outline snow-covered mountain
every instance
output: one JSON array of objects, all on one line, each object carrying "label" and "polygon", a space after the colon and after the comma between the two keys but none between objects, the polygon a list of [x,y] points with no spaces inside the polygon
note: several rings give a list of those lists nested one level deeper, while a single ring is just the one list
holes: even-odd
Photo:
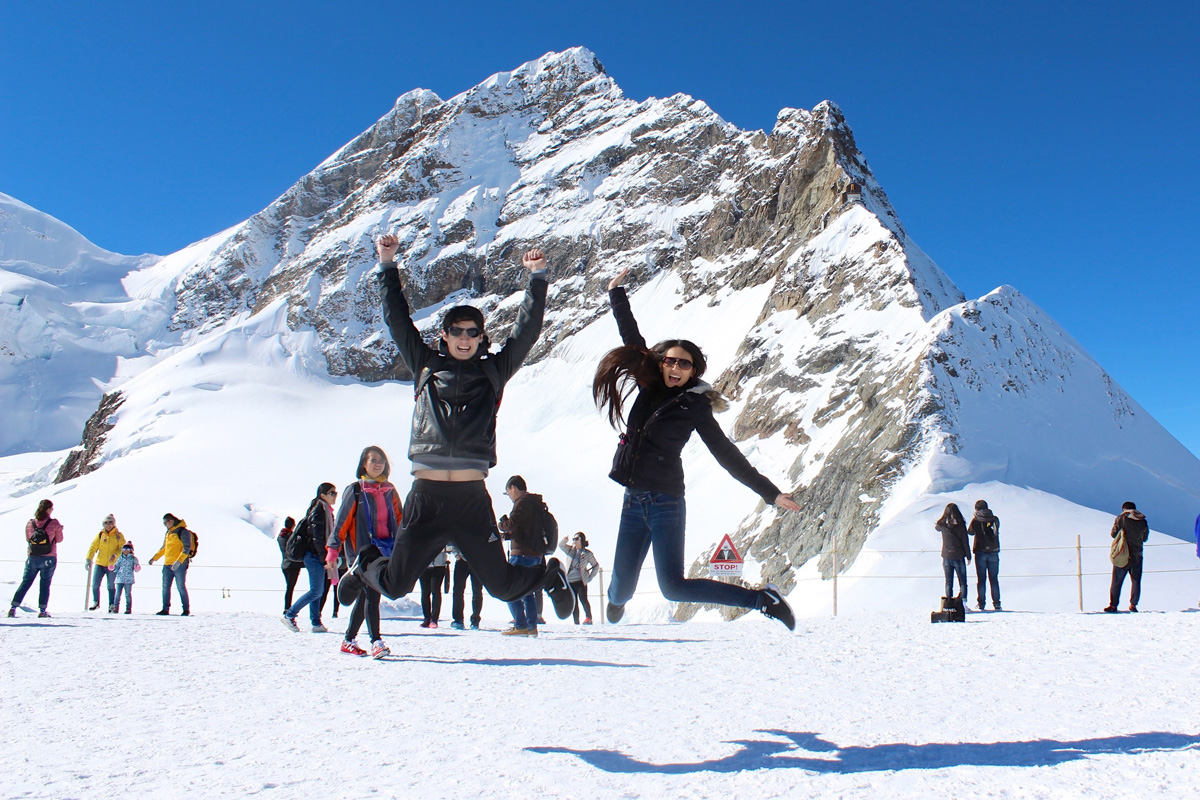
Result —
[{"label": "snow-covered mountain", "polygon": [[122,283],[128,275],[157,261],[157,256],[123,256],[99,248],[65,224],[9,196],[0,193],[0,405],[4,410],[4,424],[0,431],[0,456],[32,450],[56,450],[78,444],[82,424],[95,409],[103,393],[97,383],[109,380],[115,374],[117,358],[146,354],[150,338],[162,328],[167,315],[161,304],[132,298]]},{"label": "snow-covered mountain", "polygon": [[[131,482],[166,502],[191,504],[233,549],[269,558],[269,538],[247,545],[234,520],[269,534],[318,481],[345,476],[362,445],[380,442],[400,461],[406,449],[410,394],[387,378],[408,378],[382,325],[374,281],[372,237],[384,231],[400,235],[410,299],[429,328],[444,304],[468,300],[484,309],[496,331],[511,324],[524,281],[518,254],[531,245],[548,250],[552,280],[545,331],[529,363],[505,395],[496,481],[520,471],[551,500],[564,527],[612,533],[618,488],[604,477],[616,437],[591,406],[589,380],[601,353],[618,343],[603,285],[620,268],[633,268],[632,304],[648,340],[685,335],[706,348],[710,378],[732,401],[721,421],[754,463],[779,484],[795,488],[802,514],[777,514],[721,472],[696,441],[687,450],[690,549],[698,561],[728,531],[748,560],[747,579],[771,579],[790,590],[836,573],[859,578],[881,568],[880,542],[932,543],[931,516],[951,499],[966,507],[985,486],[1011,537],[1041,543],[1101,527],[1125,499],[1136,499],[1158,532],[1187,539],[1200,502],[1200,462],[1152,419],[1043,310],[1008,286],[970,302],[908,236],[835,105],[781,111],[773,131],[741,131],[686,94],[640,102],[626,98],[592,53],[578,48],[536,59],[446,101],[423,89],[402,95],[391,111],[253,218],[176,254],[114,266],[103,301],[113,318],[85,329],[88,341],[122,337],[126,345],[88,375],[114,391],[86,434],[92,449],[77,461],[102,469],[62,484],[93,504],[115,503]],[[38,490],[64,460],[61,452],[42,460],[24,456],[3,468],[16,495]],[[23,314],[23,294],[5,288],[5,314]],[[55,353],[38,374],[57,376],[64,360]],[[34,439],[27,450],[62,448],[60,439]],[[48,403],[31,395],[34,418]],[[0,502],[0,514],[29,503]]]}]

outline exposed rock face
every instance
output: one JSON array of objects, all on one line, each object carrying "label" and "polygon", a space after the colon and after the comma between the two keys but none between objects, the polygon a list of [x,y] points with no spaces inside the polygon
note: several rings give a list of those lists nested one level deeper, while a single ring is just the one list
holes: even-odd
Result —
[{"label": "exposed rock face", "polygon": [[89,473],[99,468],[103,447],[107,433],[113,426],[112,418],[126,399],[120,392],[112,392],[104,395],[98,408],[86,422],[80,447],[72,450],[62,464],[54,481],[55,485]]}]

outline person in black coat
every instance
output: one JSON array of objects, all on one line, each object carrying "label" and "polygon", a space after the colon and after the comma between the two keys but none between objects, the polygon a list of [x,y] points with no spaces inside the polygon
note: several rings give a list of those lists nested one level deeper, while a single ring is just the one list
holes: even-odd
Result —
[{"label": "person in black coat", "polygon": [[957,505],[952,503],[946,505],[942,516],[936,521],[935,528],[942,533],[942,548],[941,552],[945,581],[945,598],[953,598],[953,578],[957,575],[961,597],[965,608],[968,598],[968,591],[966,583],[966,566],[971,560],[970,545],[968,537],[967,526]]},{"label": "person in black coat", "polygon": [[968,527],[968,535],[974,539],[973,547],[977,576],[977,608],[981,611],[985,609],[986,589],[990,584],[994,610],[1002,611],[998,579],[999,556],[1000,550],[999,529],[1000,521],[990,509],[986,501],[981,499],[976,501],[974,515]]},{"label": "person in black coat", "polygon": [[609,621],[616,622],[623,616],[625,603],[633,596],[644,559],[652,546],[660,590],[671,601],[717,604],[760,610],[794,628],[794,615],[779,590],[770,584],[757,590],[717,581],[684,578],[684,542],[686,511],[681,451],[694,432],[698,433],[719,464],[768,503],[799,512],[799,505],[756,470],[722,431],[713,416],[714,406],[721,411],[726,405],[718,393],[700,380],[707,366],[701,348],[688,340],[667,340],[649,348],[634,319],[625,290],[621,286],[629,271],[625,269],[609,282],[609,300],[624,344],[603,357],[593,382],[593,397],[612,425],[620,430],[627,383],[634,382],[638,389],[616,451],[610,477],[626,487],[606,611]]},{"label": "person in black coat", "polygon": [[327,631],[321,620],[321,599],[326,587],[325,550],[326,533],[332,526],[332,503],[336,500],[337,492],[333,483],[323,482],[318,486],[316,495],[311,502],[303,522],[291,535],[288,540],[285,555],[288,559],[301,561],[309,574],[309,590],[285,610],[282,618],[284,625],[294,632],[298,631],[296,616],[307,605],[309,609],[311,628],[314,633]]},{"label": "person in black coat", "polygon": [[277,542],[280,549],[282,558],[281,569],[285,578],[285,594],[283,608],[285,612],[292,604],[295,585],[303,568],[303,562],[290,560],[287,556],[287,543],[294,531],[296,523],[293,517],[288,516],[285,520],[283,527],[277,536]]},{"label": "person in black coat", "polygon": [[496,418],[504,386],[522,366],[542,328],[548,285],[545,256],[538,248],[527,251],[521,260],[531,277],[509,339],[499,351],[491,354],[482,311],[472,306],[454,306],[444,313],[438,347],[429,347],[414,324],[395,260],[400,240],[389,233],[376,241],[384,318],[402,360],[414,376],[414,403],[409,452],[414,480],[404,506],[404,522],[390,557],[371,547],[363,549],[339,586],[339,593],[355,593],[364,584],[394,600],[410,592],[431,561],[449,543],[455,544],[490,594],[507,602],[544,588],[550,593],[559,617],[569,616],[576,602],[558,559],[533,567],[510,565],[504,556],[491,499],[484,485],[488,470],[496,465]]}]

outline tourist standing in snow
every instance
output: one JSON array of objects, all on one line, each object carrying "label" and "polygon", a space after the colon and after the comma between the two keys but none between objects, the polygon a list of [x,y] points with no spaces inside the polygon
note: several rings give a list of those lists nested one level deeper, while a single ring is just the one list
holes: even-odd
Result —
[{"label": "tourist standing in snow", "polygon": [[578,601],[573,612],[574,623],[579,625],[581,605],[584,612],[583,624],[588,625],[592,624],[592,611],[587,594],[586,586],[600,570],[599,564],[593,553],[587,548],[588,542],[584,533],[580,531],[570,538],[564,536],[559,544],[559,548],[570,558],[567,568],[568,579]]},{"label": "tourist standing in snow", "polygon": [[432,558],[450,542],[456,544],[491,595],[508,602],[545,586],[551,595],[560,618],[569,614],[575,602],[557,558],[545,567],[512,566],[505,561],[492,504],[484,482],[489,469],[496,464],[496,414],[504,387],[521,366],[541,331],[547,288],[544,257],[540,249],[525,252],[522,262],[532,275],[509,339],[497,354],[490,353],[482,312],[473,306],[455,306],[444,313],[437,350],[427,345],[413,322],[395,259],[400,242],[395,235],[384,235],[376,242],[384,317],[402,359],[415,377],[415,399],[409,451],[414,481],[404,505],[405,519],[396,550],[389,558],[368,547],[339,584],[339,591],[356,592],[363,582],[394,599],[408,594]]},{"label": "tourist standing in snow", "polygon": [[102,520],[102,528],[90,545],[85,558],[87,569],[91,576],[93,604],[89,609],[94,611],[99,607],[101,579],[106,579],[107,585],[108,613],[116,613],[116,602],[115,576],[110,569],[120,555],[126,537],[117,529],[114,514],[109,514]]},{"label": "tourist standing in snow", "polygon": [[942,534],[942,547],[941,552],[945,581],[945,598],[954,597],[953,590],[954,576],[957,575],[961,597],[965,607],[968,600],[968,592],[966,582],[966,565],[972,561],[967,526],[957,505],[952,503],[946,505],[943,513],[934,526]]},{"label": "tourist standing in snow", "polygon": [[420,577],[420,582],[422,598],[423,621],[420,627],[425,628],[437,628],[441,609],[443,584],[447,584],[447,592],[449,576],[446,551],[442,550],[436,556]]},{"label": "tourist standing in snow", "polygon": [[624,268],[608,285],[610,302],[624,345],[604,355],[593,381],[593,397],[614,428],[621,428],[626,386],[632,381],[638,390],[616,452],[610,477],[626,487],[608,598],[607,619],[617,623],[636,588],[642,563],[652,546],[660,589],[668,600],[725,605],[760,610],[794,629],[794,615],[780,592],[772,585],[756,590],[717,581],[684,578],[684,548],[686,511],[681,451],[693,433],[698,432],[713,456],[733,477],[756,492],[765,502],[796,512],[800,506],[755,469],[720,429],[712,413],[725,407],[725,402],[713,388],[700,380],[707,364],[699,347],[688,340],[667,340],[649,349],[638,328],[622,283],[629,272]]},{"label": "tourist standing in snow", "polygon": [[134,553],[133,543],[126,541],[122,546],[122,550],[112,570],[115,578],[116,588],[116,595],[115,606],[119,606],[122,593],[124,593],[126,598],[125,614],[131,614],[132,604],[132,587],[135,581],[135,573],[141,570],[140,564]]},{"label": "tourist standing in snow", "polygon": [[472,613],[470,619],[470,629],[479,629],[483,602],[483,589],[481,581],[471,570],[469,564],[454,544],[450,544],[447,549],[454,555],[453,570],[452,622],[451,627],[460,630],[464,629],[465,613],[465,598],[467,582],[470,581],[472,593]]},{"label": "tourist standing in snow", "polygon": [[51,500],[45,499],[38,503],[34,518],[28,521],[26,526],[27,554],[23,577],[12,599],[8,617],[15,617],[17,608],[23,600],[35,577],[39,577],[39,618],[50,618],[47,608],[52,579],[57,563],[57,544],[63,540],[63,526],[50,515],[54,508]]},{"label": "tourist standing in snow", "polygon": [[[513,503],[511,512],[508,516],[508,532],[510,543],[509,564],[526,567],[539,567],[545,563],[542,547],[542,536],[540,525],[544,504],[542,495],[528,492],[526,483],[522,476],[514,475],[507,480],[505,492]],[[537,636],[540,618],[537,600],[538,591],[532,591],[526,595],[508,603],[513,617],[513,626],[501,633],[504,635]]]},{"label": "tourist standing in snow", "polygon": [[999,531],[1000,524],[999,520],[990,509],[986,501],[981,499],[976,501],[974,515],[968,527],[968,535],[974,539],[973,547],[977,576],[977,608],[982,612],[986,607],[986,586],[990,584],[994,611],[1002,611],[999,587],[998,574],[1000,546]]},{"label": "tourist standing in snow", "polygon": [[186,576],[190,561],[190,554],[193,550],[193,534],[186,526],[185,522],[171,513],[166,513],[162,519],[166,532],[163,545],[148,562],[151,567],[159,558],[163,558],[162,579],[162,609],[155,615],[169,615],[172,582],[176,586],[182,607],[181,616],[190,616],[190,601],[186,586]]},{"label": "tourist standing in snow", "polygon": [[324,482],[319,485],[302,522],[289,536],[285,556],[291,561],[299,561],[308,572],[309,590],[285,610],[282,618],[285,626],[294,632],[300,631],[295,620],[299,612],[308,605],[312,633],[328,632],[321,620],[321,601],[327,582],[325,562],[328,533],[334,526],[332,503],[336,501],[337,491],[332,483]]},{"label": "tourist standing in snow", "polygon": [[302,562],[290,560],[287,555],[287,543],[294,531],[296,523],[293,517],[287,516],[284,524],[277,537],[277,542],[280,549],[282,558],[281,569],[285,578],[285,593],[283,607],[285,611],[292,605],[295,585],[304,566]]},{"label": "tourist standing in snow", "polygon": [[1115,519],[1110,532],[1110,537],[1114,539],[1123,532],[1128,552],[1128,563],[1123,567],[1114,565],[1110,588],[1110,603],[1103,611],[1110,613],[1117,613],[1123,583],[1126,575],[1130,576],[1130,603],[1128,608],[1129,612],[1137,612],[1140,599],[1140,586],[1143,569],[1143,547],[1149,536],[1149,528],[1147,519],[1136,507],[1135,503],[1126,501],[1122,506],[1122,511]]},{"label": "tourist standing in snow", "polygon": [[[389,482],[390,463],[384,451],[378,446],[369,446],[362,451],[356,470],[358,480],[348,486],[340,504],[336,520],[329,530],[326,540],[326,564],[336,565],[340,550],[348,564],[368,547],[385,554],[392,553],[401,524],[402,512],[396,487]],[[365,620],[372,647],[370,653],[373,658],[381,658],[391,653],[382,639],[380,624],[380,593],[372,587],[359,585],[352,591],[345,590],[345,578],[339,584],[338,599],[345,605],[353,605],[341,647],[343,653],[361,656],[368,654],[356,642],[357,635]]]}]

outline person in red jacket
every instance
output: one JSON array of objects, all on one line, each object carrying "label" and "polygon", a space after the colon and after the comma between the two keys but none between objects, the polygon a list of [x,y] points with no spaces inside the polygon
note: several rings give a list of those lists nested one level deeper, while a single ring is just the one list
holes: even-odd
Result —
[{"label": "person in red jacket", "polygon": [[53,502],[45,498],[38,505],[33,519],[28,521],[25,532],[28,553],[23,577],[12,599],[8,617],[15,617],[17,610],[36,576],[40,576],[39,589],[39,618],[51,617],[47,610],[52,578],[57,564],[57,544],[63,540],[63,529],[61,524],[51,516]]}]

